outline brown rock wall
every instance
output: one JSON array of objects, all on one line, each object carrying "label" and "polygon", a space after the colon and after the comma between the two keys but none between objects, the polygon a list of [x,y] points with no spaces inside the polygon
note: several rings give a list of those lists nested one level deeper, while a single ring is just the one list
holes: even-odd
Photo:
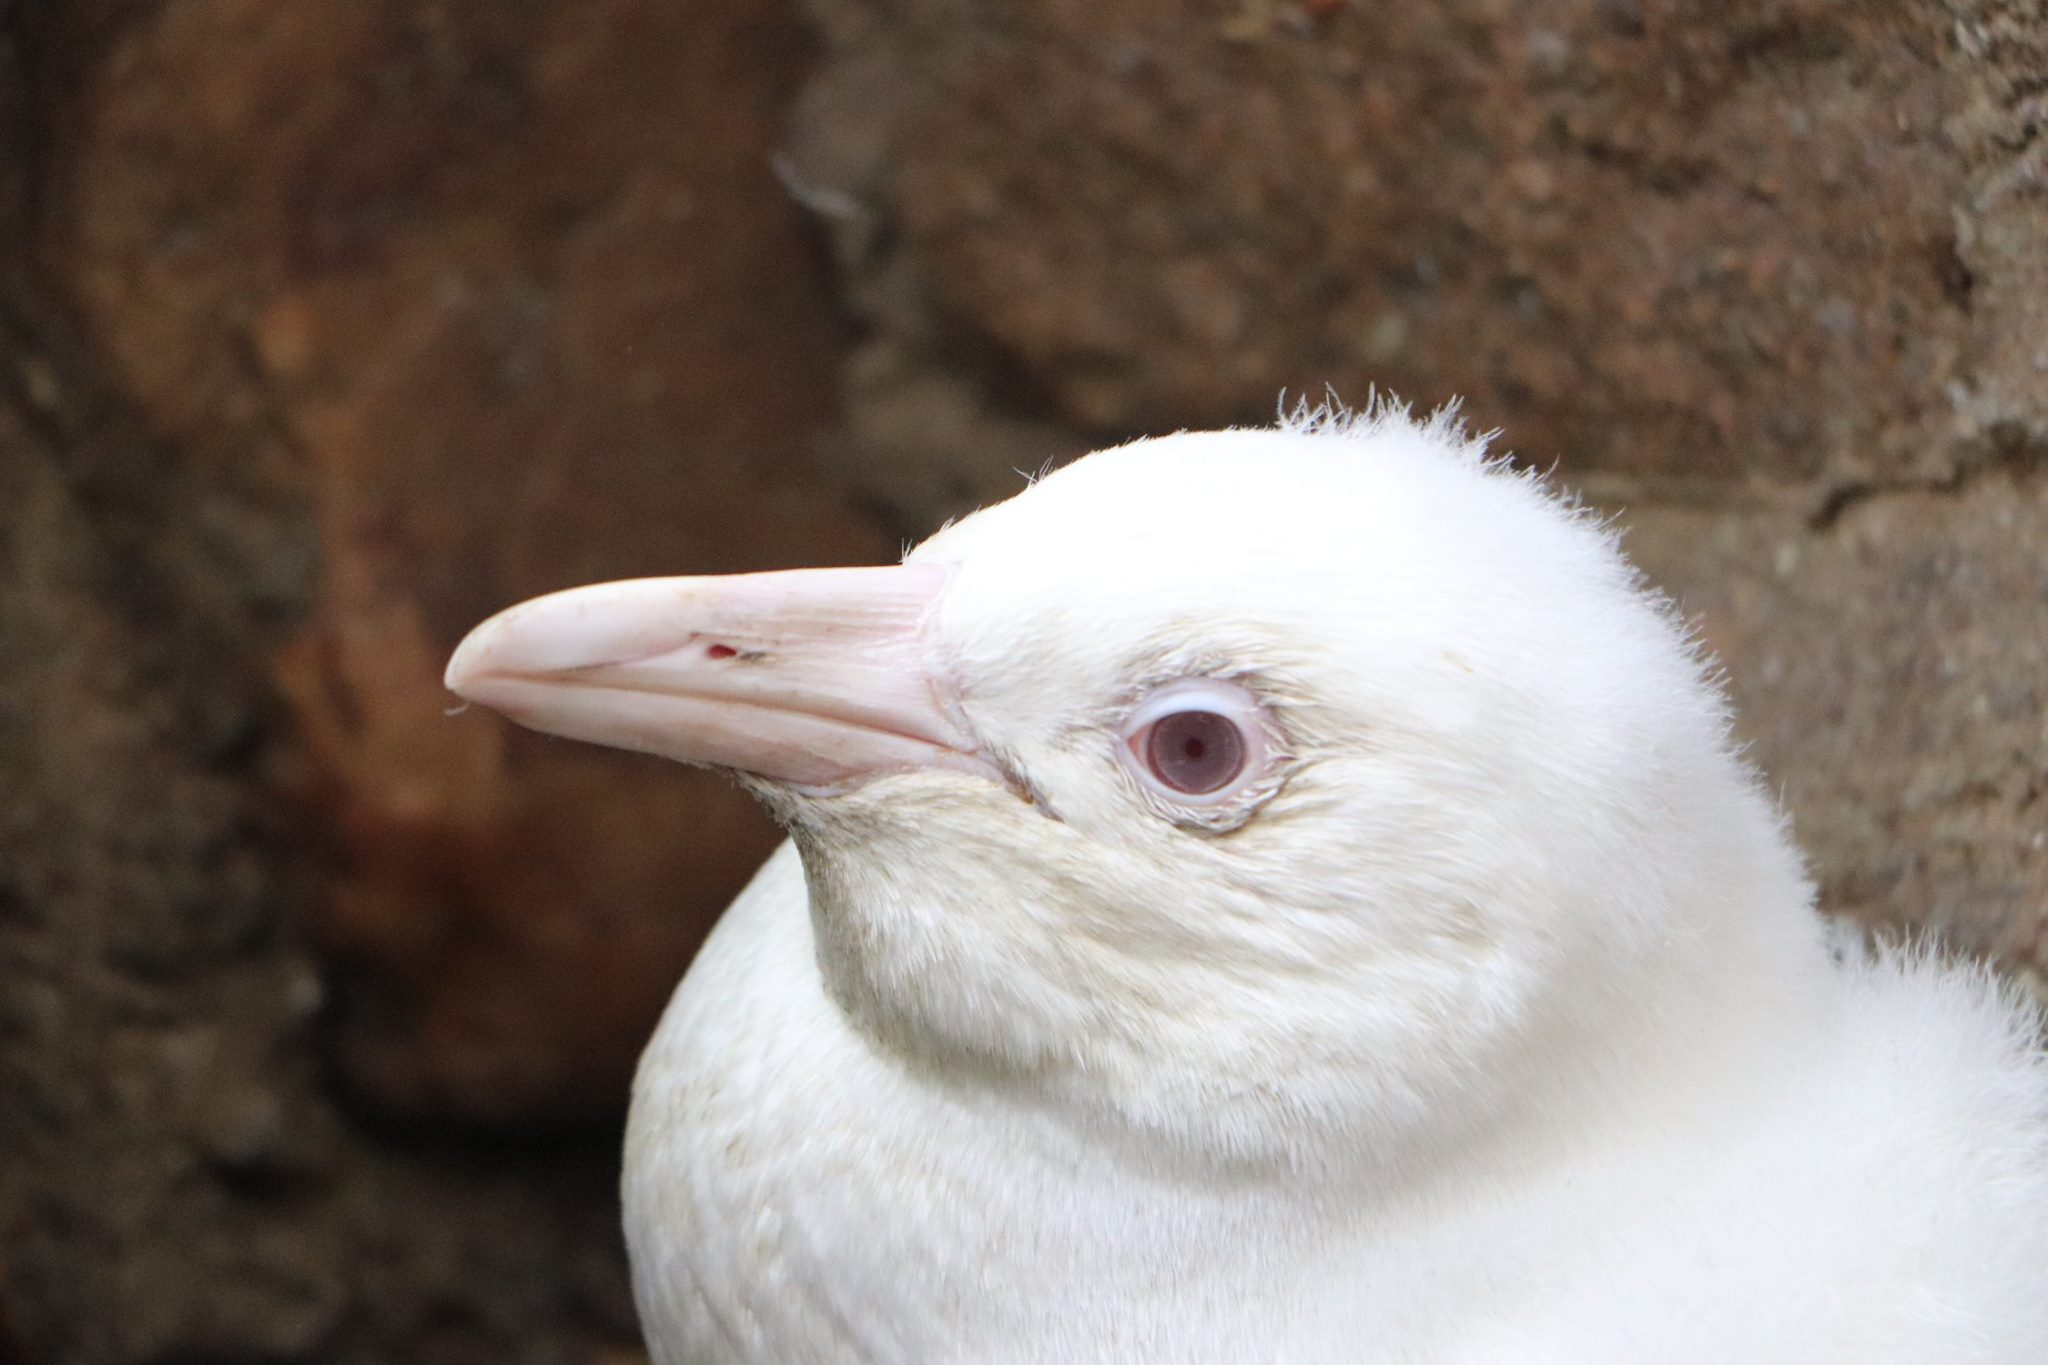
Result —
[{"label": "brown rock wall", "polygon": [[69,132],[35,244],[114,373],[229,537],[286,519],[287,554],[319,557],[273,671],[299,731],[287,783],[313,807],[329,863],[313,927],[336,977],[342,1072],[367,1102],[419,1121],[535,1122],[614,1112],[637,1044],[705,926],[769,844],[765,822],[723,781],[531,741],[481,719],[446,723],[436,682],[447,650],[469,623],[518,598],[595,578],[768,566],[803,556],[868,557],[887,545],[806,474],[811,435],[829,416],[838,334],[799,219],[767,171],[778,97],[805,48],[795,24],[761,4],[708,15],[636,0],[563,8],[455,3],[316,6],[216,0],[143,9],[113,31],[54,116]]},{"label": "brown rock wall", "polygon": [[[1957,465],[1956,422],[2043,419],[2038,348],[2040,18],[2023,6],[1568,0],[1411,6],[1230,0],[1101,7],[1016,0],[966,16],[944,5],[907,3],[883,18],[840,0],[811,0],[830,43],[796,131],[793,166],[836,232],[853,298],[875,325],[848,377],[852,428],[874,419],[889,439],[854,443],[877,487],[903,487],[902,470],[945,461],[902,452],[906,392],[934,390],[933,371],[970,381],[994,433],[1022,408],[1087,436],[1267,418],[1279,390],[1361,394],[1374,383],[1430,404],[1457,394],[1534,458],[1624,474],[1667,495],[1711,496],[1736,484],[1818,486],[1946,477]],[[975,492],[999,483],[1014,440],[998,440]],[[932,425],[952,444],[958,394]]]},{"label": "brown rock wall", "polygon": [[831,419],[841,329],[809,231],[768,168],[783,104],[809,48],[796,17],[770,5],[199,2],[0,7],[0,512],[0,1290],[0,1311],[29,1361],[626,1361],[637,1352],[615,1222],[615,1126],[632,1060],[705,926],[770,844],[770,827],[726,782],[515,735],[488,716],[446,717],[439,668],[462,629],[510,600],[595,577],[877,557],[894,547],[809,470],[812,435]]}]

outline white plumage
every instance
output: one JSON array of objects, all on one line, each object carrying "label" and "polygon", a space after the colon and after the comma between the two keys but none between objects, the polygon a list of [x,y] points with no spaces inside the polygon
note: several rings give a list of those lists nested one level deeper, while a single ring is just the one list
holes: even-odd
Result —
[{"label": "white plumage", "polygon": [[1831,944],[1780,816],[1730,747],[1722,700],[1686,638],[1595,521],[1485,457],[1452,423],[1386,410],[1269,430],[1180,435],[1097,453],[941,533],[899,567],[609,585],[525,603],[477,629],[450,665],[450,686],[539,728],[741,769],[794,835],[725,916],[687,976],[641,1064],[628,1135],[624,1199],[638,1301],[656,1362],[1230,1362],[1997,1362],[2048,1360],[2048,1083],[2031,1016],[1981,969]]}]

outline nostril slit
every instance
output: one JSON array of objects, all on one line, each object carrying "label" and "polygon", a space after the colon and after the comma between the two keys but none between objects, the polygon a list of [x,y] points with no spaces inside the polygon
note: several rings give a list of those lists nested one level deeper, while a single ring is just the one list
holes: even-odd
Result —
[{"label": "nostril slit", "polygon": [[733,647],[720,643],[714,643],[707,647],[705,654],[708,659],[715,660],[721,660],[735,657],[739,651]]}]

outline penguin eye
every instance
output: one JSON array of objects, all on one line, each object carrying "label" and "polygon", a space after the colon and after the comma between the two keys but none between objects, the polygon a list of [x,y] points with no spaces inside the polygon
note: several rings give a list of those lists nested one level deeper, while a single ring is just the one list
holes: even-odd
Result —
[{"label": "penguin eye", "polygon": [[1214,679],[1186,679],[1160,687],[1146,696],[1123,724],[1119,754],[1127,770],[1150,792],[1176,805],[1203,806],[1225,803],[1263,775],[1267,764],[1267,743],[1258,700],[1242,686]]}]

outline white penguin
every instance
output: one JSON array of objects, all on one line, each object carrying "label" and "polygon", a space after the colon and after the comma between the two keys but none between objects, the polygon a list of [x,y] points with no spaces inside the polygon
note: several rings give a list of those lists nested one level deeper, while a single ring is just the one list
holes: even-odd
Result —
[{"label": "white penguin", "polygon": [[533,728],[736,770],[792,834],[724,917],[682,983],[639,1068],[626,1146],[625,1213],[639,1311],[658,1365],[1043,1361],[1046,1365],[1799,1362],[2034,1365],[2048,1358],[2048,1082],[2033,1017],[1984,970],[1915,950],[1869,954],[1830,940],[1782,818],[1730,742],[1724,701],[1692,643],[1596,520],[1487,456],[1453,422],[1384,406],[1356,418],[1318,412],[1274,429],[1176,435],[1095,453],[940,533],[897,566],[611,583],[535,599],[480,625],[450,661],[448,686]]}]

